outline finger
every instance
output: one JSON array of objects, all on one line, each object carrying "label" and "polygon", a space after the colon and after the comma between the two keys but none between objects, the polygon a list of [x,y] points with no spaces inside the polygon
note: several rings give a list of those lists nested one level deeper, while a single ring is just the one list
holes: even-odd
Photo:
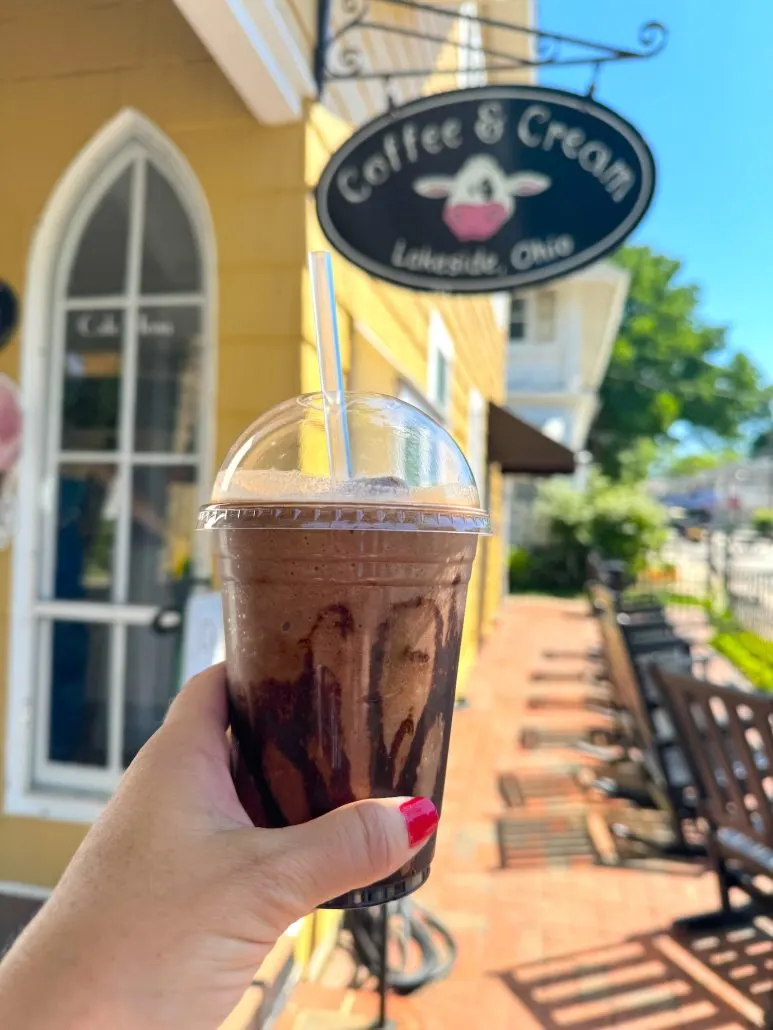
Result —
[{"label": "finger", "polygon": [[171,705],[166,717],[165,723],[170,724],[184,722],[202,729],[216,729],[221,736],[228,724],[228,710],[225,671],[224,662],[209,668],[191,678],[184,686]]},{"label": "finger", "polygon": [[259,845],[265,859],[267,838],[271,840],[267,862],[273,882],[286,897],[288,907],[301,915],[344,893],[367,886],[396,872],[427,842],[437,828],[438,814],[432,801],[426,798],[402,798],[366,800],[343,807],[313,821],[260,835]]}]

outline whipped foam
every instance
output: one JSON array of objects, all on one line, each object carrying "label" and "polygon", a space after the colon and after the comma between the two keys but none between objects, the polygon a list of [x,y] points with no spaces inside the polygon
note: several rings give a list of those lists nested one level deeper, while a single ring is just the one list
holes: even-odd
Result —
[{"label": "whipped foam", "polygon": [[314,476],[298,471],[260,470],[241,469],[234,472],[222,471],[217,475],[210,503],[252,503],[258,505],[289,504],[385,504],[392,505],[409,504],[413,507],[456,507],[476,511],[481,508],[476,488],[470,484],[445,484],[441,486],[411,487],[395,477],[363,478],[336,483],[328,477]]}]

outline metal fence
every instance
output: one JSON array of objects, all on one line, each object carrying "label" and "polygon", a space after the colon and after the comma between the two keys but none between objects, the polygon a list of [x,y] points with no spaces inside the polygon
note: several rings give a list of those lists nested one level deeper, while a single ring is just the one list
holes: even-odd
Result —
[{"label": "metal fence", "polygon": [[657,561],[638,581],[637,588],[674,596],[679,599],[694,598],[710,607],[716,614],[729,616],[741,627],[757,634],[767,640],[773,640],[773,541],[746,530],[735,533],[714,532],[699,541],[689,541],[675,537],[671,538]]},{"label": "metal fence", "polygon": [[757,571],[745,569],[736,569],[731,567],[727,579],[727,590],[728,610],[739,625],[767,640],[773,640],[773,571]]}]

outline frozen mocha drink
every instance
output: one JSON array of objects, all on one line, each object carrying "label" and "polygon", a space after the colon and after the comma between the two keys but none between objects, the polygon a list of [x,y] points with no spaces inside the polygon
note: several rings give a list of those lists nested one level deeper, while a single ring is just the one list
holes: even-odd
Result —
[{"label": "frozen mocha drink", "polygon": [[[382,445],[376,448],[389,475],[361,476],[341,485],[297,471],[263,468],[266,459],[253,427],[249,445],[233,468],[236,444],[217,482],[212,503],[201,512],[201,525],[215,529],[224,607],[227,669],[234,747],[234,775],[241,800],[256,825],[294,825],[360,798],[423,794],[441,806],[467,587],[479,534],[487,528],[486,516],[478,509],[469,470],[450,437],[442,436],[444,447],[433,451],[435,462],[445,458],[453,483],[427,483],[408,486],[407,477],[418,474]],[[411,892],[426,879],[434,847],[434,840],[392,878],[329,902],[333,908],[380,904]],[[435,436],[445,432],[416,410],[392,399],[353,396],[348,403],[355,428],[360,404],[369,421],[386,409],[391,421]]]}]

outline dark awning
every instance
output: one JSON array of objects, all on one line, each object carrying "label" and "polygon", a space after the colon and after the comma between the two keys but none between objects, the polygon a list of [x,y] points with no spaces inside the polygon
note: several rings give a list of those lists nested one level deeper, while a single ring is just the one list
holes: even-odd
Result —
[{"label": "dark awning", "polygon": [[488,461],[500,464],[503,472],[507,474],[528,474],[537,475],[570,474],[575,471],[575,461],[573,453],[561,444],[544,435],[538,430],[497,405],[489,402],[488,433]]}]

